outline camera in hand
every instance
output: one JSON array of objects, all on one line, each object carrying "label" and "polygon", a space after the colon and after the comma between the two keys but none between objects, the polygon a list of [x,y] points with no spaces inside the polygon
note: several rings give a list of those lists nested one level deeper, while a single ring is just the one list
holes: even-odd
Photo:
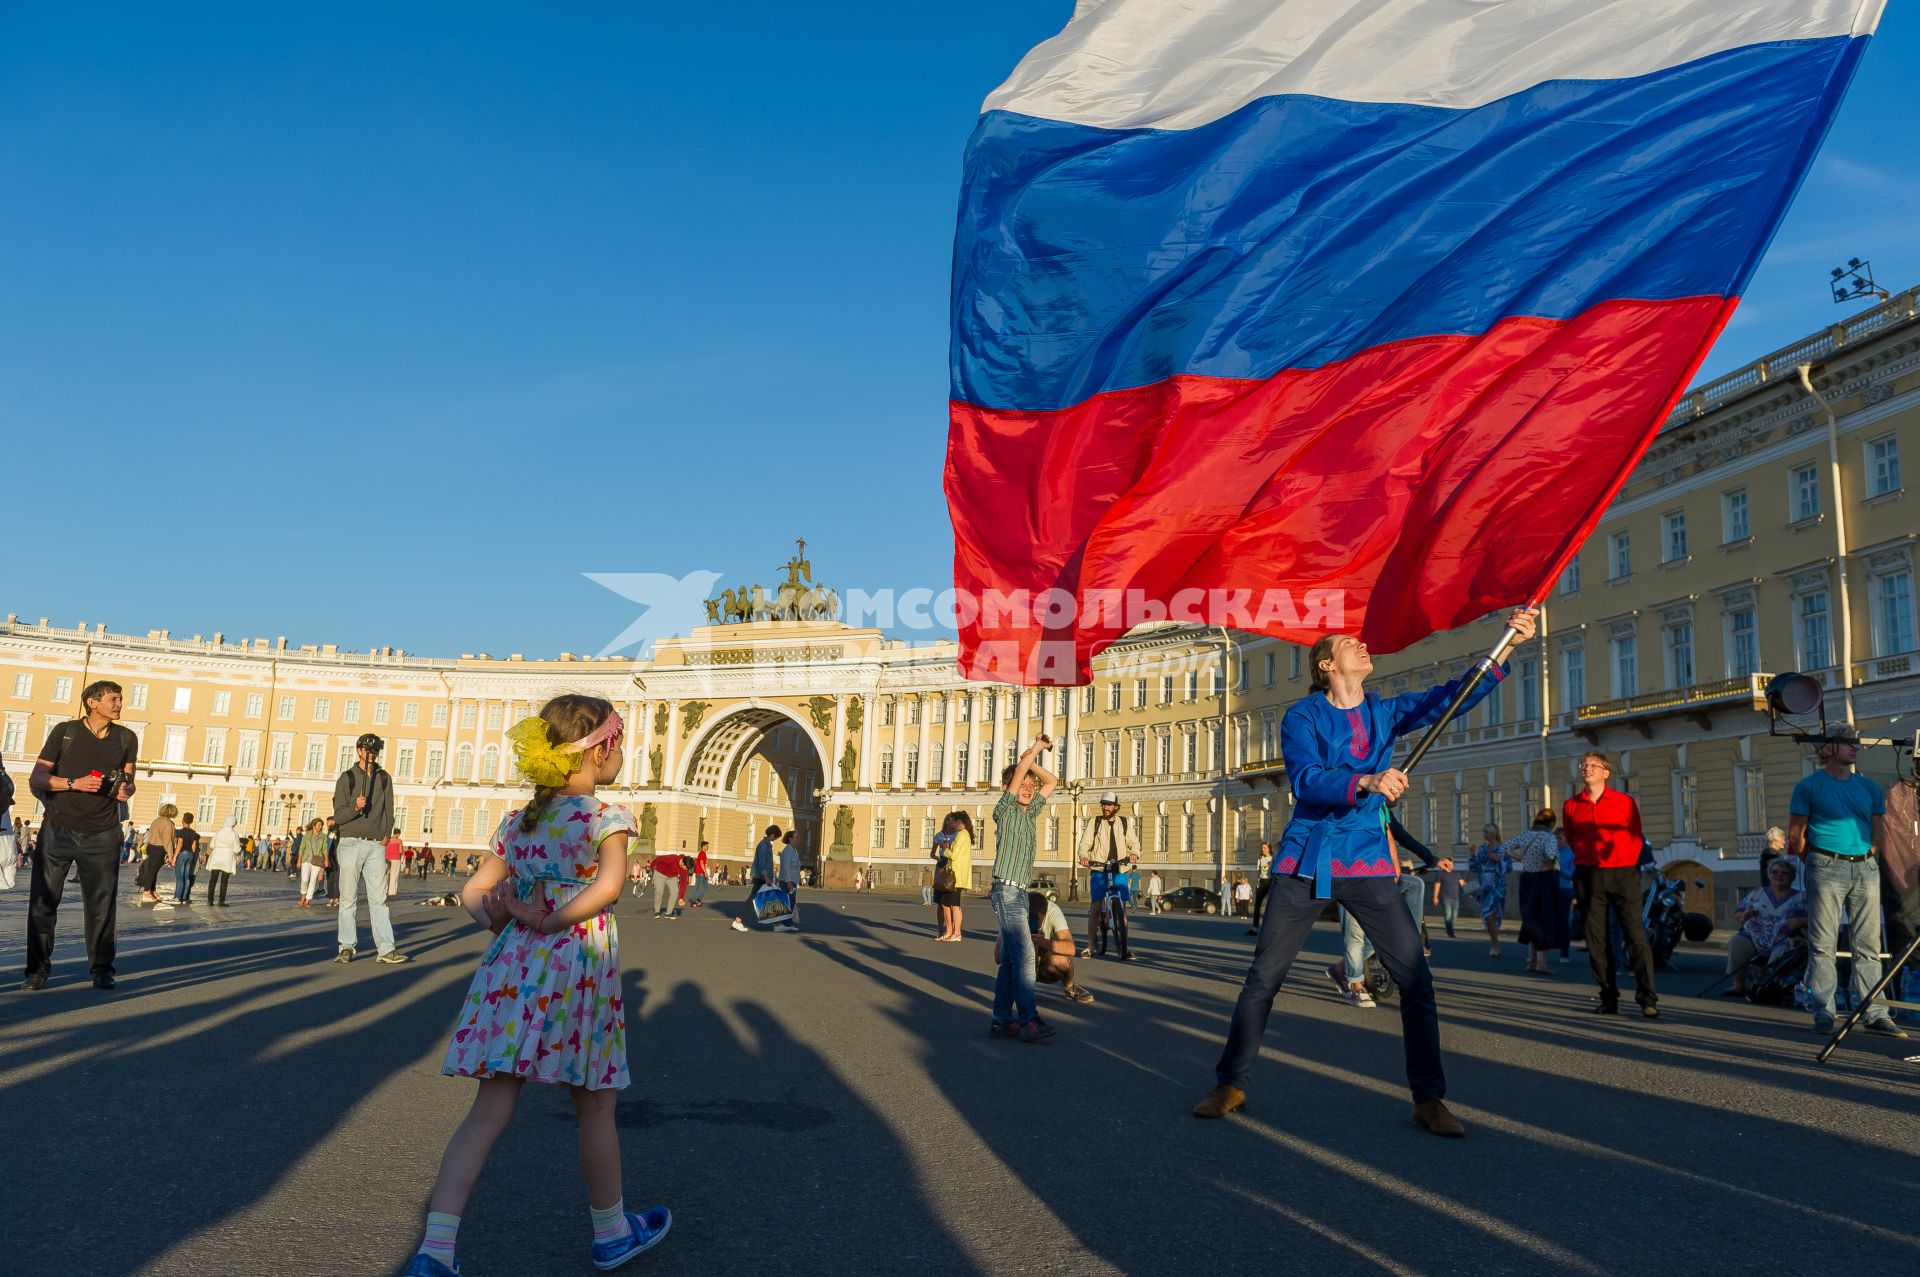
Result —
[{"label": "camera in hand", "polygon": [[132,776],[126,771],[117,768],[104,774],[94,773],[101,775],[101,787],[98,792],[101,797],[116,798],[119,788],[123,785],[131,782]]}]

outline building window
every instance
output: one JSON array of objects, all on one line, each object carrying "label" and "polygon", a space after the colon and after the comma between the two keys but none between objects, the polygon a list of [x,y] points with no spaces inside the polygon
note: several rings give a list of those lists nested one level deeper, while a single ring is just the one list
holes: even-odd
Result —
[{"label": "building window", "polygon": [[372,722],[376,725],[384,725],[390,722],[390,703],[383,700],[374,702],[373,709]]},{"label": "building window", "polygon": [[1502,826],[1503,791],[1498,788],[1487,790],[1485,808],[1485,825]]},{"label": "building window", "polygon": [[1009,719],[1018,722],[1022,717],[1023,694],[1017,691],[1010,694],[1010,704]]},{"label": "building window", "polygon": [[55,677],[54,683],[53,700],[57,703],[65,703],[71,700],[72,696],[73,680],[69,677]]},{"label": "building window", "polygon": [[455,840],[464,837],[464,812],[460,806],[456,805],[450,808],[447,829],[448,835]]},{"label": "building window", "polygon": [[435,808],[430,804],[422,813],[422,822],[421,829],[422,835],[435,833]]},{"label": "building window", "polygon": [[1133,775],[1142,776],[1146,774],[1147,752],[1146,741],[1144,737],[1136,737],[1133,742]]},{"label": "building window", "polygon": [[213,714],[217,716],[225,716],[230,713],[231,699],[231,693],[226,691],[216,691],[213,698]]},{"label": "building window", "polygon": [[1631,546],[1629,533],[1623,531],[1611,535],[1608,540],[1609,556],[1610,580],[1621,580],[1631,576]]},{"label": "building window", "polygon": [[492,782],[500,780],[499,776],[501,757],[499,747],[493,744],[488,744],[482,749],[481,757],[480,780]]},{"label": "building window", "polygon": [[1161,680],[1160,695],[1160,704],[1172,704],[1175,698],[1175,678],[1171,675],[1164,675]]},{"label": "building window", "polygon": [[312,740],[308,745],[305,770],[310,773],[321,773],[325,767],[324,755],[325,749],[324,740]]},{"label": "building window", "polygon": [[1664,563],[1672,563],[1686,559],[1688,555],[1686,520],[1684,511],[1674,511],[1663,516]]},{"label": "building window", "polygon": [[272,742],[270,762],[270,769],[276,772],[286,772],[290,770],[291,740],[279,739]]},{"label": "building window", "polygon": [[1616,699],[1632,697],[1637,691],[1637,636],[1630,633],[1611,638],[1610,645],[1613,671],[1613,695]]},{"label": "building window", "polygon": [[1096,712],[1097,702],[1097,686],[1091,683],[1083,689],[1082,698],[1082,712],[1088,714]]},{"label": "building window", "polygon": [[1472,842],[1471,817],[1468,794],[1456,793],[1453,803],[1452,840],[1456,845],[1467,845]]},{"label": "building window", "polygon": [[215,821],[216,809],[216,799],[210,795],[204,795],[198,799],[196,810],[196,820],[204,828],[212,827]]},{"label": "building window", "polygon": [[257,767],[258,757],[258,737],[248,735],[241,738],[238,749],[238,756],[236,760],[236,767],[245,770],[251,770]]},{"label": "building window", "polygon": [[[983,717],[985,721],[991,722],[995,720],[998,712],[998,702],[997,691],[990,690],[985,693],[983,709]],[[885,723],[890,724],[892,719],[888,718]]]},{"label": "building window", "polygon": [[1875,655],[1883,657],[1910,652],[1915,648],[1915,623],[1911,569],[1888,572],[1876,578],[1873,592]]},{"label": "building window", "polygon": [[395,825],[403,835],[411,832],[408,810],[403,806],[398,806],[395,811]]},{"label": "building window", "polygon": [[1562,678],[1563,712],[1571,712],[1587,702],[1587,695],[1584,659],[1584,646],[1574,645],[1562,650]]},{"label": "building window", "polygon": [[486,725],[488,730],[499,730],[503,727],[504,711],[503,706],[495,704],[487,706]]},{"label": "building window", "polygon": [[4,737],[0,739],[0,752],[16,755],[25,754],[26,745],[27,719],[22,716],[10,716],[5,720]]},{"label": "building window", "polygon": [[1536,658],[1522,659],[1519,665],[1518,700],[1518,712],[1520,721],[1530,721],[1537,718],[1539,706],[1539,663]]},{"label": "building window", "polygon": [[1437,841],[1439,837],[1439,797],[1434,795],[1424,795],[1422,802],[1422,832],[1427,839]]},{"label": "building window", "polygon": [[1296,644],[1289,647],[1289,678],[1296,681],[1302,677],[1303,650]]},{"label": "building window", "polygon": [[245,705],[245,716],[251,718],[262,718],[264,701],[263,695],[258,693],[247,694]]},{"label": "building window", "polygon": [[1745,487],[1721,494],[1721,505],[1724,543],[1744,541],[1751,535],[1747,493]]},{"label": "building window", "polygon": [[918,745],[914,744],[907,747],[905,752],[904,767],[904,782],[910,785],[917,784],[919,780],[920,751]]},{"label": "building window", "polygon": [[955,784],[963,786],[969,783],[969,747],[966,743],[962,742],[956,745],[955,772]]},{"label": "building window", "polygon": [[1742,764],[1735,767],[1738,832],[1742,834],[1762,834],[1767,826],[1763,765],[1758,764]]},{"label": "building window", "polygon": [[129,688],[127,705],[129,709],[142,710],[147,709],[148,699],[148,684],[134,684]]},{"label": "building window", "polygon": [[1812,463],[1791,469],[1789,479],[1790,515],[1793,522],[1800,522],[1817,518],[1821,513],[1820,488],[1817,467]]},{"label": "building window", "polygon": [[329,721],[330,715],[330,698],[324,697],[316,697],[313,702],[311,717],[313,721],[323,723]]},{"label": "building window", "polygon": [[892,746],[882,746],[880,753],[879,783],[885,785],[892,784],[894,775],[894,752]]},{"label": "building window", "polygon": [[1153,824],[1154,850],[1164,857],[1173,851],[1169,843],[1170,833],[1170,822],[1168,817],[1162,813],[1155,817]]},{"label": "building window", "polygon": [[907,700],[907,725],[916,726],[920,724],[922,716],[922,701],[917,697]]},{"label": "building window", "polygon": [[944,784],[945,760],[945,748],[943,742],[934,742],[931,747],[929,778],[930,783],[937,786]]},{"label": "building window", "polygon": [[1488,728],[1500,726],[1503,721],[1503,687],[1498,682],[1482,703],[1482,724]]},{"label": "building window", "polygon": [[202,759],[209,765],[224,765],[225,732],[209,730],[206,735]]},{"label": "building window", "polygon": [[1108,711],[1117,712],[1121,710],[1122,706],[1123,691],[1121,683],[1115,680],[1108,688]]},{"label": "building window", "polygon": [[[443,728],[447,726],[448,720],[448,707],[445,702],[435,703],[432,709],[431,720],[431,725],[437,728]],[[454,824],[459,822],[459,808],[454,808],[452,813]]]},{"label": "building window", "polygon": [[911,845],[912,829],[911,819],[903,814],[897,823],[897,849],[904,851],[909,850]]},{"label": "building window", "polygon": [[[360,720],[360,702],[356,699],[346,699],[343,706],[343,724],[358,724]],[[291,709],[283,710],[283,714],[289,714]]]},{"label": "building window", "polygon": [[1106,756],[1106,775],[1110,778],[1118,777],[1120,773],[1121,747],[1119,740],[1114,739],[1107,741]]},{"label": "building window", "polygon": [[1727,640],[1727,671],[1729,677],[1743,677],[1759,672],[1759,666],[1755,613],[1752,607],[1738,607],[1728,611],[1725,616]]},{"label": "building window", "polygon": [[23,673],[15,675],[12,694],[16,698],[30,698],[32,694],[32,675]]},{"label": "building window", "polygon": [[444,770],[444,752],[441,746],[430,746],[427,751],[425,779],[429,781],[436,781],[440,779]]},{"label": "building window", "polygon": [[411,726],[417,726],[419,721],[419,707],[417,703],[408,703],[402,706],[402,725]]},{"label": "building window", "polygon": [[339,743],[336,753],[336,760],[335,769],[336,773],[345,771],[355,764],[355,746],[353,742],[344,739]]},{"label": "building window", "polygon": [[1172,768],[1171,757],[1172,740],[1170,735],[1163,734],[1158,737],[1157,746],[1157,763],[1156,774],[1161,775],[1169,774]]},{"label": "building window", "polygon": [[237,828],[244,829],[248,827],[248,815],[249,807],[247,798],[243,795],[234,799],[232,805],[232,814],[234,822]]},{"label": "building window", "polygon": [[[1276,682],[1276,654],[1270,651],[1264,655],[1263,666],[1263,681],[1265,686],[1272,687]],[[1297,648],[1292,649],[1297,652]]]},{"label": "building window", "polygon": [[1697,777],[1691,770],[1673,773],[1674,830],[1676,837],[1692,838],[1698,836],[1698,786]]},{"label": "building window", "polygon": [[1090,737],[1082,740],[1082,763],[1081,776],[1088,779],[1092,778],[1096,769],[1096,745]]},{"label": "building window", "polygon": [[191,704],[191,689],[184,687],[174,689],[172,703],[173,713],[185,713],[190,712]]},{"label": "building window", "polygon": [[471,744],[463,743],[456,748],[453,778],[457,781],[467,781],[472,777],[473,756],[473,749]]},{"label": "building window", "polygon": [[1568,563],[1561,576],[1557,586],[1558,593],[1563,596],[1579,594],[1581,586],[1580,560],[1577,554]]},{"label": "building window", "polygon": [[1799,665],[1802,670],[1826,669],[1833,665],[1828,597],[1827,591],[1819,590],[1800,595],[1797,608],[1797,633]]},{"label": "building window", "polygon": [[409,780],[413,778],[415,754],[413,747],[402,747],[396,751],[395,774],[400,780]]},{"label": "building window", "polygon": [[1897,438],[1891,435],[1866,443],[1867,494],[1869,498],[1886,495],[1900,490],[1901,486]]},{"label": "building window", "polygon": [[1679,622],[1666,627],[1666,644],[1667,686],[1674,689],[1689,687],[1694,683],[1693,634],[1690,622]]},{"label": "building window", "polygon": [[1198,737],[1196,732],[1190,730],[1184,734],[1185,752],[1185,771],[1190,774],[1199,772],[1198,753]]},{"label": "building window", "polygon": [[1148,680],[1144,678],[1135,680],[1134,691],[1134,709],[1145,709],[1148,705]]},{"label": "building window", "polygon": [[973,697],[967,693],[961,693],[958,697],[956,711],[957,721],[964,723],[972,721],[972,711]]},{"label": "building window", "polygon": [[477,706],[471,702],[461,705],[460,720],[460,727],[470,729],[477,725]]},{"label": "building window", "polygon": [[1200,697],[1200,678],[1198,670],[1190,670],[1187,675],[1186,682],[1186,692],[1185,699],[1189,702],[1197,701]]}]

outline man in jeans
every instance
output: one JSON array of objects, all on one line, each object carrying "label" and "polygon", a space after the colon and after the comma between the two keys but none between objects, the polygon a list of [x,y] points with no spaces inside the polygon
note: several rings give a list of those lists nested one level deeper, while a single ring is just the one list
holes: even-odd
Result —
[{"label": "man in jeans", "polygon": [[[1815,1033],[1831,1034],[1835,1027],[1837,937],[1843,907],[1851,923],[1852,995],[1857,1006],[1880,979],[1882,935],[1878,851],[1885,841],[1885,801],[1879,784],[1853,771],[1857,752],[1851,727],[1841,727],[1817,752],[1822,768],[1799,780],[1791,794],[1787,854],[1804,857],[1810,962],[1807,977]],[[1884,1006],[1870,1008],[1866,1031],[1902,1039],[1908,1036]]]},{"label": "man in jeans", "polygon": [[57,912],[70,869],[78,867],[84,912],[86,944],[94,987],[105,990],[115,988],[116,916],[120,840],[120,805],[134,793],[133,771],[139,750],[136,734],[119,724],[123,689],[110,681],[97,681],[83,690],[84,717],[55,725],[34,766],[28,784],[46,807],[32,864],[23,990],[44,989],[50,972]]},{"label": "man in jeans", "polygon": [[1037,1015],[1033,949],[1028,912],[1028,890],[1035,862],[1037,817],[1059,781],[1037,763],[1037,756],[1052,744],[1043,734],[1002,774],[1003,794],[995,807],[996,849],[990,897],[1000,927],[999,958],[989,1036],[1038,1043],[1055,1034]]},{"label": "man in jeans", "polygon": [[334,798],[334,817],[338,842],[336,854],[342,893],[337,930],[339,951],[334,961],[347,964],[357,955],[356,892],[361,885],[366,888],[371,926],[380,964],[399,964],[409,959],[397,951],[387,901],[387,873],[383,838],[395,828],[392,779],[377,763],[384,742],[369,732],[356,741],[356,764],[338,778]]}]

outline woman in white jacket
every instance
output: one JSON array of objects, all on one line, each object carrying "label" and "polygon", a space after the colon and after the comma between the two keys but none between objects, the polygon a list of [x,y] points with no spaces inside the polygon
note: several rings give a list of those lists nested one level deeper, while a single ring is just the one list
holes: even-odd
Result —
[{"label": "woman in white jacket", "polygon": [[213,836],[207,863],[210,879],[206,902],[209,907],[228,907],[228,888],[232,875],[237,871],[241,844],[232,816]]}]

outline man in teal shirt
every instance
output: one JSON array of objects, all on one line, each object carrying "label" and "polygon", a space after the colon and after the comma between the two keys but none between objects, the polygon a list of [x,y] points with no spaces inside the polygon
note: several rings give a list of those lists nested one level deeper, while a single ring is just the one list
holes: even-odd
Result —
[{"label": "man in teal shirt", "polygon": [[[1842,727],[1817,752],[1823,767],[1798,781],[1791,795],[1787,853],[1804,858],[1810,961],[1807,979],[1815,1033],[1830,1034],[1835,1030],[1836,945],[1843,908],[1851,922],[1852,994],[1857,1005],[1880,980],[1882,928],[1877,850],[1884,840],[1885,803],[1879,784],[1854,772],[1857,751],[1852,728]],[[1865,1029],[1888,1036],[1907,1037],[1885,1007],[1871,1008]]]}]

